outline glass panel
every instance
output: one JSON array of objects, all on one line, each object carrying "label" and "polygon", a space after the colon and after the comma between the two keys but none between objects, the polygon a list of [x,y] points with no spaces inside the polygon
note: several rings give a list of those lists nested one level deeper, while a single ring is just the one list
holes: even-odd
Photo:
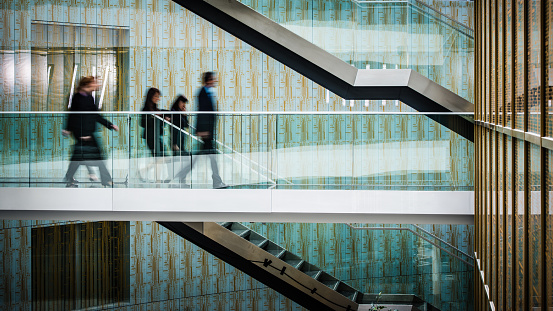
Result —
[{"label": "glass panel", "polygon": [[528,250],[529,252],[529,271],[528,275],[530,279],[530,299],[529,303],[531,308],[539,308],[542,304],[541,300],[542,296],[542,261],[541,232],[542,228],[541,221],[541,171],[540,154],[541,150],[539,146],[530,143],[528,164],[529,168],[528,176],[529,180],[529,192],[527,198],[529,200],[530,214],[528,215],[529,223],[529,242]]},{"label": "glass panel", "polygon": [[[31,251],[31,269],[30,278],[33,307],[37,309],[84,309],[91,308],[100,309],[108,305],[124,305],[130,303],[130,273],[129,269],[130,255],[130,249],[129,222],[90,222],[86,223],[43,226],[35,226],[24,234],[30,234],[31,245],[23,245],[24,249],[29,247]],[[57,286],[51,286],[53,281]]]},{"label": "glass panel", "polygon": [[[507,292],[512,292],[514,276],[513,256],[513,245],[514,241],[513,237],[514,233],[513,220],[514,215],[513,196],[513,184],[515,180],[515,177],[513,173],[513,163],[512,152],[514,147],[513,140],[510,136],[506,136],[506,152],[505,156],[506,174],[506,183],[505,187],[506,191],[506,210],[507,214],[506,239],[506,281]],[[507,295],[507,300],[506,310],[512,310],[514,305],[514,295]]]},{"label": "glass panel", "polygon": [[515,62],[515,97],[516,95],[515,104],[515,129],[524,130],[524,122],[525,106],[524,97],[525,91],[524,86],[526,77],[524,75],[525,65],[526,67],[524,55],[527,52],[524,50],[525,34],[524,24],[525,4],[525,0],[513,0],[516,7],[515,30],[514,34],[515,36],[515,46],[514,50]]},{"label": "glass panel", "polygon": [[547,308],[553,307],[553,269],[549,268],[553,266],[553,151],[547,151],[547,162],[545,175],[546,177],[546,199],[548,210],[547,208],[546,247],[546,261],[545,266],[547,267],[546,272],[545,284],[547,292]]},{"label": "glass panel", "polygon": [[101,87],[94,93],[95,101],[100,109],[111,110],[127,110],[129,59],[129,30],[124,27],[103,26],[78,24],[68,25],[40,22],[32,22],[32,35],[31,66],[34,73],[31,77],[32,111],[62,111],[67,109],[72,92],[72,87],[76,86],[80,76],[98,76]]},{"label": "glass panel", "polygon": [[505,192],[505,167],[504,138],[504,134],[499,134],[498,158],[498,210],[498,235],[499,240],[498,247],[498,286],[498,293],[497,302],[498,310],[504,310],[504,297],[503,293],[505,286],[505,275],[504,271],[505,265],[505,241],[504,237],[505,231],[505,227],[504,223],[505,219],[505,202],[504,198]]},{"label": "glass panel", "polygon": [[526,272],[524,269],[524,236],[526,228],[524,226],[524,218],[525,212],[524,208],[525,202],[524,184],[525,180],[524,164],[525,162],[524,141],[519,140],[515,140],[515,190],[515,226],[514,233],[516,237],[514,246],[515,256],[515,265],[514,270],[516,282],[515,286],[516,290],[515,297],[515,309],[520,310],[524,309],[524,286],[526,279]]},{"label": "glass panel", "polygon": [[483,35],[484,44],[483,45],[484,50],[483,55],[484,70],[485,70],[483,77],[485,79],[482,82],[484,86],[484,97],[485,103],[484,107],[485,111],[485,122],[491,122],[491,79],[492,75],[491,60],[490,56],[491,52],[491,39],[490,41],[491,33],[491,21],[489,12],[491,8],[490,4],[485,5],[484,14],[485,14],[483,19],[484,23],[484,29],[485,35]]},{"label": "glass panel", "polygon": [[489,244],[490,248],[490,264],[489,268],[491,272],[491,277],[490,281],[487,285],[491,287],[490,296],[491,300],[495,302],[497,301],[497,297],[495,296],[496,290],[492,290],[497,288],[497,278],[498,274],[497,259],[498,256],[497,251],[497,207],[496,202],[497,187],[496,183],[497,159],[496,148],[497,140],[496,138],[497,132],[493,131],[491,133],[491,158],[490,169],[491,173],[489,177],[491,188],[491,212],[490,216],[491,220],[491,243]]},{"label": "glass panel", "polygon": [[528,91],[528,131],[538,134],[540,134],[541,110],[541,96],[540,91],[541,83],[541,60],[540,58],[542,35],[540,27],[541,19],[541,12],[540,8],[542,0],[530,0],[528,3],[528,32],[527,36],[528,44]]},{"label": "glass panel", "polygon": [[512,24],[514,5],[514,0],[505,0],[506,10],[506,31],[505,54],[505,113],[506,115],[505,126],[514,128],[514,119],[512,113],[513,95],[512,97],[514,91],[512,87],[513,85],[512,77],[513,75],[513,55],[512,36],[514,35],[513,30]]},{"label": "glass panel", "polygon": [[485,240],[483,245],[485,245],[484,252],[483,256],[485,256],[485,264],[483,270],[486,271],[485,278],[486,284],[491,282],[491,276],[492,270],[490,269],[491,265],[491,250],[489,246],[491,245],[492,241],[491,235],[492,231],[492,227],[490,215],[491,213],[491,183],[492,179],[490,178],[491,174],[491,135],[490,130],[486,128],[485,133],[486,140],[485,141],[485,164],[484,168],[485,174],[489,177],[484,179],[484,187],[485,191],[484,196],[484,213],[486,228]]},{"label": "glass panel", "polygon": [[[292,2],[263,0],[259,1],[242,0],[241,2],[293,32],[359,69],[391,69],[408,68],[413,69],[472,102],[474,98],[473,89],[469,87],[473,80],[474,39],[472,30],[418,1],[306,1]],[[385,111],[395,111],[395,105],[386,105]],[[370,105],[376,104],[371,101]]]},{"label": "glass panel", "polygon": [[[472,289],[473,276],[468,275],[468,271],[473,271],[472,260],[455,249],[444,244],[435,243],[435,237],[422,231],[414,225],[372,224],[355,223],[351,224],[274,223],[242,223],[245,225],[305,260],[370,296],[378,292],[410,294],[414,293],[440,310],[473,310],[473,299],[466,299]],[[468,235],[467,228],[461,225],[453,235],[458,238]],[[359,278],[359,275],[370,275],[374,277],[367,278]],[[417,235],[412,232],[404,229],[416,231]]]},{"label": "glass panel", "polygon": [[[115,184],[125,187],[188,187],[211,188],[212,176],[219,183],[218,175],[225,182],[236,187],[321,188],[341,189],[422,190],[471,190],[473,186],[473,144],[435,121],[422,114],[377,115],[373,114],[284,114],[262,113],[255,114],[221,113],[216,117],[215,138],[210,147],[196,134],[199,119],[208,114],[167,112],[160,111],[158,115],[145,113],[115,113],[3,114],[0,120],[8,135],[0,152],[3,161],[0,182],[5,186],[97,186],[101,181],[105,186],[112,178]],[[90,129],[91,137],[84,140],[74,135]],[[65,138],[63,130],[68,128],[71,123],[71,135]],[[118,125],[118,131],[110,131],[111,124]],[[175,121],[186,116],[189,125],[184,121]],[[86,172],[79,170],[80,165],[86,167]]]},{"label": "glass panel", "polygon": [[[415,111],[399,101],[355,101],[345,106],[342,99],[283,65],[270,59],[264,54],[172,2],[168,0],[167,5],[146,7],[137,14],[128,4],[88,4],[74,7],[52,6],[47,3],[26,4],[21,20],[13,20],[13,10],[5,10],[7,27],[2,39],[6,44],[1,53],[2,63],[2,110],[13,110],[17,105],[26,111],[63,111],[67,106],[74,79],[87,75],[97,75],[102,85],[95,95],[98,106],[102,94],[102,110],[140,110],[147,87],[155,86],[161,90],[160,106],[167,109],[175,96],[181,93],[193,100],[201,73],[210,70],[218,71],[221,84],[219,111]],[[415,69],[470,101],[474,101],[473,87],[474,39],[471,31],[415,1],[404,2],[371,3],[360,6],[350,1],[285,2],[251,1],[251,5],[287,27],[305,35],[308,40],[321,42],[345,61],[361,68]],[[14,32],[22,35],[22,55],[16,55]]]},{"label": "glass panel", "polygon": [[548,107],[544,110],[548,112],[546,120],[545,119],[547,128],[546,135],[553,138],[553,2],[549,1],[546,1],[546,12],[545,14],[546,18],[545,22],[547,26],[546,28],[546,32],[544,37],[545,41],[545,78],[548,82],[545,82],[546,97],[545,99],[546,107]]},{"label": "glass panel", "polygon": [[[488,86],[490,89],[490,110],[491,116],[490,122],[496,124],[497,124],[497,120],[496,109],[497,105],[496,88],[496,82],[498,70],[496,60],[496,56],[497,51],[496,47],[497,33],[496,22],[497,24],[496,11],[496,4],[490,5],[489,16],[490,29],[490,33],[489,37],[490,43],[489,49],[490,53],[490,85]],[[492,298],[493,302],[496,300]]]},{"label": "glass panel", "polygon": [[498,46],[497,53],[498,58],[497,61],[497,95],[498,115],[497,124],[504,125],[504,113],[505,99],[504,94],[505,80],[504,71],[505,67],[504,60],[505,62],[504,53],[504,45],[505,43],[503,38],[504,32],[503,24],[504,18],[503,5],[503,1],[499,1],[496,3],[497,7],[497,26],[498,24],[497,33]]}]

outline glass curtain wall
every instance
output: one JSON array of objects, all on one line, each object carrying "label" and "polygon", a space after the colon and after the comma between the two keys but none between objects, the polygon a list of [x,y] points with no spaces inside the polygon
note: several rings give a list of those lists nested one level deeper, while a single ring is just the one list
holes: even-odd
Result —
[{"label": "glass curtain wall", "polygon": [[[475,138],[477,171],[475,185],[476,254],[482,274],[477,274],[477,310],[488,310],[491,305],[500,310],[545,310],[553,307],[552,294],[553,284],[550,269],[553,254],[551,245],[553,220],[551,211],[552,167],[551,91],[553,84],[551,56],[553,52],[553,23],[551,12],[553,5],[551,1],[490,0],[476,3],[476,40],[477,44],[476,69],[477,74],[476,115],[477,134]],[[484,289],[484,284],[491,289],[488,294]]]}]

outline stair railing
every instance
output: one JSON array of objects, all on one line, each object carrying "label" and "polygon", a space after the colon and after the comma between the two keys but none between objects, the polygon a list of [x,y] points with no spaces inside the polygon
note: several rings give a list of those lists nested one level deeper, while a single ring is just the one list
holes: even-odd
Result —
[{"label": "stair railing", "polygon": [[353,230],[367,230],[365,231],[374,230],[396,230],[401,231],[401,230],[410,232],[450,255],[473,267],[474,267],[474,258],[466,253],[460,250],[452,245],[423,229],[418,226],[414,225],[419,230],[421,230],[427,234],[431,235],[433,239],[439,240],[440,242],[444,243],[450,247],[462,254],[468,257],[468,261],[455,254],[451,251],[447,250],[447,249],[416,231],[408,227],[355,227],[348,223],[345,224]]}]

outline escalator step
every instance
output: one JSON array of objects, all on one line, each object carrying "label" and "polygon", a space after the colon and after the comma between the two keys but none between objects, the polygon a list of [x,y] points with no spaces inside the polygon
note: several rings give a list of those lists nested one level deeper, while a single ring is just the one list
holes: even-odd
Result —
[{"label": "escalator step", "polygon": [[232,222],[221,222],[223,223],[218,223],[223,227],[229,229],[229,228],[232,224]]},{"label": "escalator step", "polygon": [[306,274],[316,280],[317,280],[320,275],[321,275],[322,271],[318,270],[320,271],[309,271],[303,272]]},{"label": "escalator step", "polygon": [[287,251],[283,249],[283,251],[282,249],[278,255],[275,255],[275,257],[279,258],[279,259],[283,257],[286,252]]},{"label": "escalator step", "polygon": [[237,230],[232,230],[232,232],[238,235],[238,236],[243,237],[252,230],[247,229],[243,230],[245,229],[239,229]]},{"label": "escalator step", "polygon": [[267,249],[266,251],[274,256],[278,258],[280,256],[278,255],[284,252],[284,251],[280,249]]},{"label": "escalator step", "polygon": [[263,247],[263,245],[269,241],[268,239],[260,240],[262,239],[257,240],[259,239],[253,239],[255,240],[250,240],[251,243],[261,248]]},{"label": "escalator step", "polygon": [[341,281],[335,280],[325,280],[320,282],[322,283],[330,288],[334,290],[336,290],[337,287],[340,282]]},{"label": "escalator step", "polygon": [[338,292],[349,299],[353,301],[355,301],[358,292],[356,291],[346,291],[342,292]]},{"label": "escalator step", "polygon": [[300,269],[300,267],[307,261],[303,260],[298,261],[300,262],[295,266],[296,269]]},{"label": "escalator step", "polygon": [[303,260],[299,259],[301,260],[285,260],[286,264],[287,263],[293,267],[297,269],[303,262]]}]

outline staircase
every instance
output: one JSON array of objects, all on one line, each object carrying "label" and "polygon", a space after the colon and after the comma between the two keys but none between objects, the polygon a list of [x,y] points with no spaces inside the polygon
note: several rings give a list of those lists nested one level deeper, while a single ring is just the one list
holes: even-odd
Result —
[{"label": "staircase", "polygon": [[430,112],[451,112],[470,113],[474,111],[474,105],[463,98],[411,69],[358,69],[308,41],[275,22],[236,0],[172,0],[175,2],[263,52],[346,100],[399,100],[420,112],[428,112],[427,116],[473,142],[474,127],[471,121],[457,115],[434,115]]},{"label": "staircase", "polygon": [[[163,226],[251,276],[306,308],[310,310],[369,310],[370,303],[374,302],[376,298],[373,294],[367,296],[317,267],[241,224],[236,222],[215,223],[211,222],[194,223],[172,222],[158,222]],[[417,304],[427,306],[421,300],[411,295],[387,295],[383,302],[392,303],[397,310],[438,310],[424,307],[419,309]]]}]

